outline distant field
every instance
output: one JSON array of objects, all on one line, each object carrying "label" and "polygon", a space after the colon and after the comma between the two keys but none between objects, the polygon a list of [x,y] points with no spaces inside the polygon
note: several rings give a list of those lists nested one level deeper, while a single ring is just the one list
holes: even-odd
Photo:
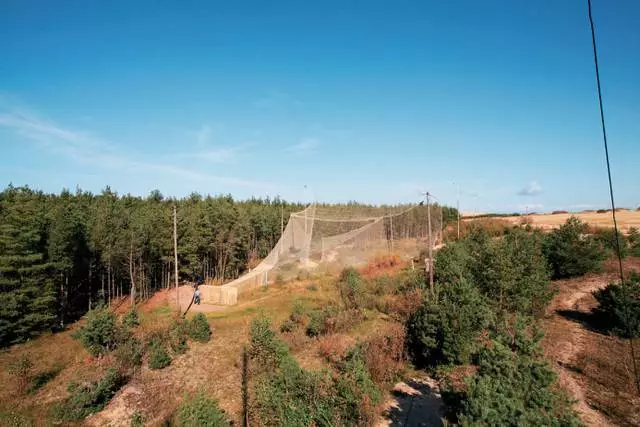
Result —
[{"label": "distant field", "polygon": [[[569,217],[574,216],[591,225],[601,227],[613,227],[613,221],[611,212],[604,213],[588,212],[580,212],[582,213],[558,214],[544,214],[528,215],[527,217],[532,219],[534,226],[546,229],[555,228],[566,222]],[[631,226],[640,229],[640,211],[620,211],[615,213],[620,230],[627,231]],[[513,216],[503,218],[515,223],[520,223],[524,216]]]}]

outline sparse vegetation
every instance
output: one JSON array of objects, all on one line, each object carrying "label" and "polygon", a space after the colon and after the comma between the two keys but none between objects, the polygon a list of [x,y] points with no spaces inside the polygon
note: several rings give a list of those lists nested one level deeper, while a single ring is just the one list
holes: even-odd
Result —
[{"label": "sparse vegetation", "polygon": [[208,397],[201,392],[195,395],[189,395],[185,396],[184,400],[178,409],[176,418],[178,427],[227,427],[231,425],[226,414],[219,406],[217,401]]},{"label": "sparse vegetation", "polygon": [[111,399],[120,388],[128,380],[114,369],[109,369],[105,375],[97,382],[93,383],[85,384],[70,383],[68,388],[70,396],[62,402],[57,404],[52,408],[53,418],[59,421],[79,421],[91,414],[100,411]]},{"label": "sparse vegetation", "polygon": [[33,368],[33,363],[30,358],[26,355],[22,355],[15,361],[8,366],[8,372],[17,379],[18,387],[20,393],[26,392],[31,379]]}]

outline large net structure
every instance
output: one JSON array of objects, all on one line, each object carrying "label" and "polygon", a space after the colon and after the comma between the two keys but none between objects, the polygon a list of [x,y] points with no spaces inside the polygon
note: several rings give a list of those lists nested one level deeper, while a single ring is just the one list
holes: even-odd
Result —
[{"label": "large net structure", "polygon": [[291,214],[279,240],[266,257],[253,269],[239,278],[221,286],[201,286],[203,301],[214,304],[235,305],[240,294],[281,279],[285,280],[310,271],[326,272],[337,271],[347,266],[357,266],[366,263],[372,256],[382,253],[393,253],[406,258],[413,258],[429,246],[429,222],[431,226],[431,244],[435,246],[441,243],[443,227],[442,209],[438,205],[426,206],[422,205],[383,207],[373,207],[358,205],[324,205],[312,204],[302,211]]}]

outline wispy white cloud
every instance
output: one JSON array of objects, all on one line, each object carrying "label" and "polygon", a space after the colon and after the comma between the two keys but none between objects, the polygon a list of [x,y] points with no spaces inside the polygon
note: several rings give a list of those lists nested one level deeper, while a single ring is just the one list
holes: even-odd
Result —
[{"label": "wispy white cloud", "polygon": [[542,192],[542,188],[538,182],[534,180],[530,182],[528,186],[520,190],[517,194],[521,196],[537,196],[541,194]]},{"label": "wispy white cloud", "polygon": [[[211,182],[248,187],[264,188],[272,186],[271,184],[232,177],[219,176],[184,167],[177,164],[150,161],[145,156],[144,160],[125,152],[122,148],[111,142],[96,137],[89,133],[65,127],[32,111],[21,109],[15,109],[5,112],[0,112],[0,127],[13,132],[35,143],[37,147],[58,154],[63,155],[79,163],[106,169],[117,170],[127,173],[139,173],[143,171],[151,173],[172,175],[179,179],[204,182]],[[232,157],[234,149],[203,150],[203,156],[220,161]]]},{"label": "wispy white cloud", "polygon": [[316,151],[320,144],[320,141],[316,138],[304,138],[299,142],[284,149],[284,151],[287,152],[301,155],[302,154],[307,154]]}]

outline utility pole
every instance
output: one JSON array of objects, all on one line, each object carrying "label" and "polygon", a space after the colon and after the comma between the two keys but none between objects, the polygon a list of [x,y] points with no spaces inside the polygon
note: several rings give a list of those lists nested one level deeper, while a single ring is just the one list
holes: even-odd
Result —
[{"label": "utility pole", "polygon": [[177,239],[177,209],[175,204],[173,210],[173,227],[174,249],[174,264],[175,270],[174,268],[175,279],[176,301],[177,306],[179,312],[180,310],[179,294],[178,266]]},{"label": "utility pole", "polygon": [[431,223],[430,208],[430,196],[429,192],[426,192],[427,205],[428,225],[428,242],[429,264],[429,278],[430,290],[433,298],[435,297],[435,293],[433,277],[433,268],[432,235]]}]

